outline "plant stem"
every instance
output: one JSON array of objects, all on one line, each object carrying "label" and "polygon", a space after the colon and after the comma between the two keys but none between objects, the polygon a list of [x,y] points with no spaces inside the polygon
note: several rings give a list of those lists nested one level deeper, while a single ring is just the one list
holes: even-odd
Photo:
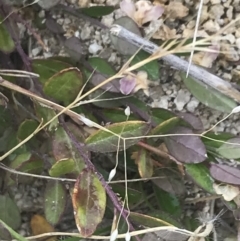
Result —
[{"label": "plant stem", "polygon": [[[128,211],[124,209],[122,211],[122,205],[121,205],[117,196],[112,190],[111,188],[104,179],[102,175],[97,171],[95,167],[91,161],[88,156],[87,151],[83,143],[78,142],[74,135],[72,133],[68,128],[65,122],[61,120],[63,118],[60,118],[60,122],[71,140],[81,156],[82,156],[88,168],[92,169],[97,175],[99,179],[106,191],[108,195],[112,201],[114,206],[118,211],[120,213],[122,213],[123,218],[129,223],[130,231],[134,231],[134,227],[133,226],[128,220]],[[137,237],[136,238],[138,241],[142,241]]]}]

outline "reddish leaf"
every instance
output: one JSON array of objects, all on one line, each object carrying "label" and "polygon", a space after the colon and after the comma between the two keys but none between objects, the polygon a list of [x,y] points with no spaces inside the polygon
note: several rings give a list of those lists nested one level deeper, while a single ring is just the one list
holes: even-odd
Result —
[{"label": "reddish leaf", "polygon": [[[178,160],[178,161],[186,163],[198,163],[202,162],[207,158],[206,149],[200,138],[197,136],[192,136],[193,132],[189,129],[184,127],[179,127],[174,129],[171,133],[174,134],[181,134],[178,136],[172,136],[165,138],[165,143],[168,149],[170,154]],[[182,134],[186,134],[187,135],[182,135]]]},{"label": "reddish leaf", "polygon": [[218,164],[212,163],[210,167],[210,173],[214,179],[215,179],[219,181],[231,184],[240,185],[240,170],[236,168],[221,164]]},{"label": "reddish leaf", "polygon": [[87,237],[93,234],[96,229],[97,225],[101,222],[105,212],[106,202],[106,193],[104,188],[95,173],[91,170],[84,169],[79,176],[75,184],[72,195],[72,201],[73,205],[76,224],[78,229],[80,233],[83,237]]},{"label": "reddish leaf", "polygon": [[187,122],[196,130],[204,130],[203,124],[200,118],[197,117],[191,113],[179,112],[181,113],[178,113],[176,114]]}]

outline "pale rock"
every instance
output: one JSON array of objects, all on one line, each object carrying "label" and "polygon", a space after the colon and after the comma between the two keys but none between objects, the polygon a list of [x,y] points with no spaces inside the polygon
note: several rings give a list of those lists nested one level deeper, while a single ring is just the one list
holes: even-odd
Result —
[{"label": "pale rock", "polygon": [[205,30],[210,32],[215,33],[220,30],[220,28],[219,24],[212,20],[208,20],[203,26]]},{"label": "pale rock", "polygon": [[92,0],[79,0],[78,2],[78,6],[82,8],[87,7],[88,7],[91,1]]},{"label": "pale rock", "polygon": [[102,18],[101,22],[108,27],[111,27],[113,24],[114,20],[113,13],[110,14],[102,17]]},{"label": "pale rock", "polygon": [[235,48],[228,45],[223,45],[221,51],[224,52],[224,55],[227,60],[232,61],[237,61],[239,60],[239,56],[238,52],[234,49]]},{"label": "pale rock", "polygon": [[64,24],[67,25],[68,25],[72,22],[71,21],[69,18],[65,18],[64,20]]},{"label": "pale rock", "polygon": [[184,106],[190,101],[191,96],[189,92],[189,91],[181,89],[180,89],[175,100],[174,101],[175,104],[178,111],[179,109],[179,111],[183,110]]},{"label": "pale rock", "polygon": [[200,19],[200,23],[204,22],[209,18],[208,7],[209,6],[202,6],[201,16]]},{"label": "pale rock", "polygon": [[187,105],[186,107],[188,111],[193,113],[194,111],[195,113],[195,110],[198,106],[199,105],[199,101],[195,98],[193,97]]},{"label": "pale rock", "polygon": [[226,13],[228,19],[231,20],[232,20],[233,16],[233,7],[231,6],[229,6]]},{"label": "pale rock", "polygon": [[33,49],[32,50],[32,56],[35,57],[41,52],[42,48],[40,47],[41,46],[37,47]]},{"label": "pale rock", "polygon": [[208,4],[210,0],[203,0],[203,4],[206,5]]},{"label": "pale rock", "polygon": [[192,20],[187,24],[187,28],[190,29],[194,29],[196,26],[196,20]]},{"label": "pale rock", "polygon": [[182,37],[185,38],[189,38],[193,37],[194,33],[194,29],[184,29],[183,34],[182,32]]},{"label": "pale rock", "polygon": [[80,29],[81,31],[81,32],[80,36],[82,40],[86,40],[91,38],[91,36],[92,28],[86,24],[85,25],[84,27]]},{"label": "pale rock", "polygon": [[221,0],[210,0],[212,5],[219,4],[221,3]]},{"label": "pale rock", "polygon": [[226,40],[227,40],[232,44],[236,43],[235,42],[235,36],[232,34],[228,34],[223,38]]},{"label": "pale rock", "polygon": [[221,17],[224,13],[224,7],[220,4],[216,4],[212,6],[210,10],[209,15],[212,19],[216,19],[216,20],[221,18]]},{"label": "pale rock", "polygon": [[240,37],[236,39],[236,45],[239,50],[240,48]]},{"label": "pale rock", "polygon": [[42,10],[38,13],[39,18],[44,18],[45,16],[45,12],[46,11]]},{"label": "pale rock", "polygon": [[224,73],[222,76],[223,79],[230,81],[232,79],[232,75],[229,73]]},{"label": "pale rock", "polygon": [[117,58],[117,54],[114,52],[112,52],[110,58],[107,60],[110,62],[115,63]]},{"label": "pale rock", "polygon": [[113,6],[119,5],[118,4],[122,1],[120,0],[107,0],[106,3],[106,5]]},{"label": "pale rock", "polygon": [[235,33],[235,37],[238,38],[240,38],[240,29],[236,29]]},{"label": "pale rock", "polygon": [[152,107],[154,107],[168,109],[168,96],[162,96],[160,101],[155,101],[152,103]]},{"label": "pale rock", "polygon": [[100,46],[97,42],[93,42],[95,43],[90,44],[89,49],[88,48],[89,53],[94,54],[94,55],[98,53],[103,49],[102,46]]},{"label": "pale rock", "polygon": [[44,52],[43,54],[44,58],[48,58],[53,56],[53,53],[48,52]]}]

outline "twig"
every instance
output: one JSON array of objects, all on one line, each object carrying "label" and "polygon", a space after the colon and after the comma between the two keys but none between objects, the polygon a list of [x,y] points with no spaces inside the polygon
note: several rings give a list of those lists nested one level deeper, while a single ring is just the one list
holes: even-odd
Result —
[{"label": "twig", "polygon": [[[112,190],[111,188],[107,183],[101,174],[97,171],[95,167],[92,163],[87,154],[86,148],[85,147],[83,143],[79,143],[76,138],[68,128],[64,121],[61,121],[60,119],[61,124],[71,140],[74,146],[75,146],[79,153],[83,158],[87,166],[94,171],[97,175],[99,179],[106,191],[108,195],[113,203],[114,206],[123,217],[128,223],[130,228],[130,231],[134,231],[135,230],[133,226],[128,219],[128,211],[124,209],[122,209],[122,207],[117,196]],[[139,237],[137,237],[135,238],[139,241],[141,241]]]},{"label": "twig", "polygon": [[[189,71],[189,75],[195,79],[199,84],[212,88],[236,101],[240,104],[240,92],[233,88],[232,85],[219,77],[215,75],[210,73],[206,70],[202,68],[195,65],[191,65],[191,67]],[[144,39],[133,33],[118,25],[113,25],[110,29],[110,33],[128,41],[129,43],[133,44],[138,47],[142,47],[142,49],[151,54],[153,54],[161,50],[159,48],[156,44]],[[171,54],[162,57],[163,60],[168,64],[183,72],[187,72],[189,62],[176,56]]]}]

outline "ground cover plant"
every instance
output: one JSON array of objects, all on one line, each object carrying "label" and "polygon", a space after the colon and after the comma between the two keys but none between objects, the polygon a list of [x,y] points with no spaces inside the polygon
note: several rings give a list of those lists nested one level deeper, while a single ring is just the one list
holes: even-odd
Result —
[{"label": "ground cover plant", "polygon": [[[232,85],[219,78],[217,85],[214,78],[204,81],[195,77],[190,67],[188,78],[185,72],[180,73],[182,80],[191,93],[206,106],[223,112],[226,116],[209,129],[204,129],[200,119],[192,113],[180,112],[162,108],[151,108],[145,101],[149,96],[149,89],[151,85],[157,86],[162,70],[159,60],[171,56],[178,56],[178,61],[184,56],[190,56],[193,50],[206,52],[211,62],[215,60],[220,51],[211,41],[220,34],[205,38],[177,39],[161,42],[152,36],[147,43],[155,42],[161,48],[156,51],[146,49],[146,45],[141,45],[141,26],[162,17],[164,10],[160,5],[142,4],[135,8],[130,1],[122,1],[120,5],[121,9],[132,9],[126,16],[118,19],[110,30],[112,43],[126,61],[118,70],[101,57],[88,57],[84,52],[84,48],[75,37],[63,39],[62,29],[50,17],[45,26],[61,40],[70,56],[54,56],[46,58],[28,58],[16,30],[16,21],[21,22],[44,48],[44,44],[39,35],[24,19],[24,12],[14,11],[12,7],[1,1],[0,48],[0,86],[1,96],[0,117],[1,185],[0,206],[1,240],[17,239],[25,241],[31,239],[57,240],[60,235],[63,240],[97,239],[150,240],[149,234],[153,234],[152,239],[164,238],[168,240],[208,240],[215,228],[216,212],[212,209],[204,221],[185,215],[187,194],[186,179],[191,179],[203,192],[202,203],[214,203],[216,199],[224,203],[226,210],[238,218],[240,192],[238,187],[240,183],[240,170],[235,166],[229,165],[232,160],[238,161],[240,157],[240,137],[227,132],[217,133],[214,128],[232,115],[239,115],[239,93]],[[20,184],[30,184],[37,179],[44,180],[44,204],[39,213],[32,213],[31,223],[32,237],[24,237],[17,232],[21,222],[21,214],[14,200],[10,187]],[[59,4],[50,8],[50,13],[59,9],[73,15],[77,14],[91,23],[107,29],[98,19],[112,12],[115,8],[108,6],[98,6],[74,10]],[[60,226],[65,216],[70,213],[78,232],[61,232]],[[122,27],[136,34],[134,44],[128,36],[120,38]],[[30,11],[36,4],[32,2],[29,6],[21,9]],[[226,28],[236,23],[236,21],[229,24]],[[141,5],[145,12],[141,13]],[[208,77],[214,74],[208,73]]]}]

